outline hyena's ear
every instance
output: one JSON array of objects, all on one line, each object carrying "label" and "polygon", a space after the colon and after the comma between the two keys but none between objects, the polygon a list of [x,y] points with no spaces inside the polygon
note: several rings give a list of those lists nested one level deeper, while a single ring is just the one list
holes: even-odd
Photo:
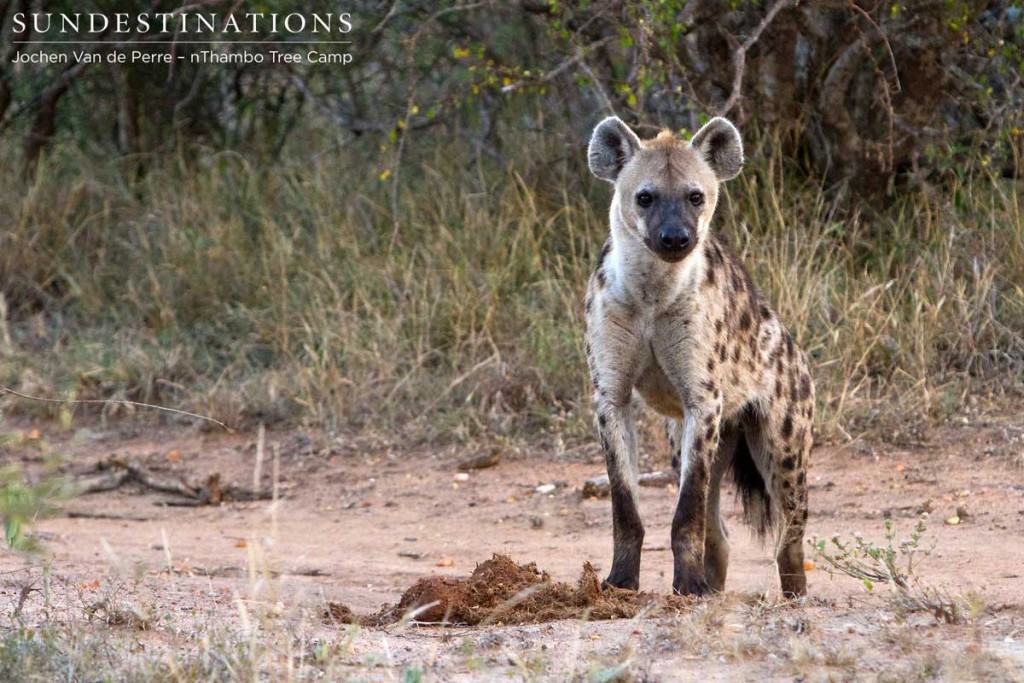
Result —
[{"label": "hyena's ear", "polygon": [[597,177],[614,183],[623,169],[641,146],[640,138],[618,117],[613,116],[605,119],[594,128],[588,150],[588,160],[590,169]]},{"label": "hyena's ear", "polygon": [[702,127],[692,138],[691,144],[710,166],[719,181],[725,181],[733,178],[739,174],[743,163],[743,150],[741,137],[735,126],[725,118],[715,117]]}]

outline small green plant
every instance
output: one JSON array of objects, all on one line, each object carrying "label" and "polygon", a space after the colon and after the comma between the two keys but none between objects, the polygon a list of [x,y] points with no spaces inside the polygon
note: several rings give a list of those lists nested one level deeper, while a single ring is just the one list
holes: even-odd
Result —
[{"label": "small green plant", "polygon": [[[927,512],[921,516],[908,539],[903,539],[894,545],[896,534],[892,518],[884,520],[886,544],[878,544],[866,539],[859,533],[853,533],[853,541],[844,541],[839,534],[832,535],[830,547],[824,539],[813,538],[808,541],[814,549],[816,556],[825,564],[825,569],[830,575],[841,573],[862,581],[867,590],[872,591],[875,583],[890,583],[903,590],[908,589],[914,576],[914,559],[919,555],[928,556],[935,547],[934,538],[930,546],[924,548],[922,541],[927,529]],[[833,546],[835,551],[829,552]]]},{"label": "small green plant", "polygon": [[26,527],[40,517],[52,513],[52,503],[65,494],[63,482],[60,478],[48,476],[34,483],[27,480],[19,466],[12,465],[0,468],[0,518],[3,524],[5,538],[8,546],[14,550],[29,552],[38,552],[40,548],[37,540],[25,534]]},{"label": "small green plant", "polygon": [[873,591],[875,583],[886,583],[895,588],[888,602],[898,614],[925,611],[933,613],[937,618],[951,624],[962,621],[966,612],[964,600],[950,595],[941,589],[923,584],[916,572],[915,560],[930,555],[936,545],[935,539],[926,540],[928,514],[923,512],[908,538],[896,541],[896,530],[892,519],[885,519],[885,543],[878,544],[866,539],[859,533],[853,533],[853,540],[844,541],[839,534],[833,535],[830,542],[814,537],[808,540],[825,571],[831,575],[844,574],[860,581],[868,591]]}]

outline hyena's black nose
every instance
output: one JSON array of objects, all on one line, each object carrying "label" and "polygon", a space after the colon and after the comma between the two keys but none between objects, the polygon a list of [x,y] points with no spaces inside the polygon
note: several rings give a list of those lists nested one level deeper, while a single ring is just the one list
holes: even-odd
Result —
[{"label": "hyena's black nose", "polygon": [[662,230],[659,235],[661,245],[664,250],[670,252],[678,252],[685,251],[690,245],[692,238],[690,231],[682,228],[668,228]]}]

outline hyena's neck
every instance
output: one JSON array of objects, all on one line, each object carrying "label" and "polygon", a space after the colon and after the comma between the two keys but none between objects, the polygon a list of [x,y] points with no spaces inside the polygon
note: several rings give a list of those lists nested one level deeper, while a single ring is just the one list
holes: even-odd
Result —
[{"label": "hyena's neck", "polygon": [[608,258],[609,273],[615,298],[631,305],[662,310],[673,306],[682,299],[688,298],[698,291],[706,269],[705,244],[711,237],[705,234],[693,251],[680,263],[667,263],[656,256],[638,238],[631,234],[617,221],[613,221],[611,230],[612,248]]}]

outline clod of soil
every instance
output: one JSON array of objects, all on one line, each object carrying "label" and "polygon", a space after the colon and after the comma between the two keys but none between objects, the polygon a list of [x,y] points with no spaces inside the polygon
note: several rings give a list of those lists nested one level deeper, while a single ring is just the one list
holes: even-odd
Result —
[{"label": "clod of soil", "polygon": [[333,602],[328,605],[326,619],[338,623],[358,623],[369,626],[381,626],[397,622],[408,615],[420,622],[455,623],[472,625],[497,623],[520,624],[579,618],[594,620],[630,618],[648,608],[664,608],[680,611],[689,606],[690,600],[677,596],[661,596],[602,586],[591,563],[584,563],[580,578],[576,585],[552,581],[546,572],[539,571],[535,563],[518,565],[507,556],[497,554],[478,566],[469,578],[430,577],[421,579],[407,589],[396,606],[385,605],[377,614],[358,617],[345,605]]}]

